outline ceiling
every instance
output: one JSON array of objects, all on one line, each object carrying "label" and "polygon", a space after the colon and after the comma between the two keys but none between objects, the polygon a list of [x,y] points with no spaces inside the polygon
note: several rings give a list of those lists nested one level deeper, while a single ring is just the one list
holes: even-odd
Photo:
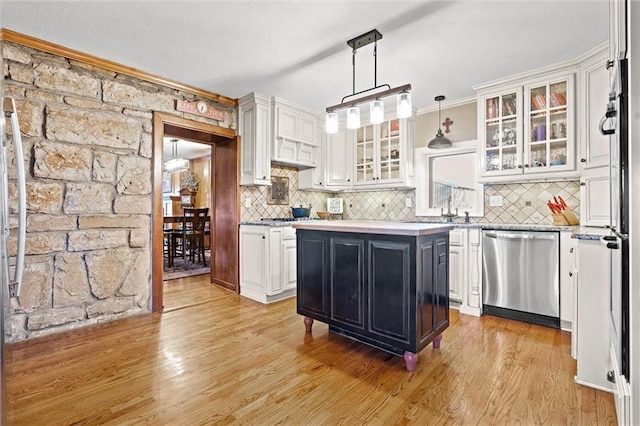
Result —
[{"label": "ceiling", "polygon": [[175,158],[179,158],[192,159],[211,155],[211,147],[210,145],[169,137],[163,137],[163,160],[168,160],[174,158],[172,140],[177,140],[176,153]]},{"label": "ceiling", "polygon": [[[434,96],[442,94],[448,98],[443,104],[473,97],[472,86],[513,74],[572,59],[607,40],[608,0],[556,1],[537,0],[395,1],[195,1],[12,1],[0,0],[0,26],[235,99],[255,90],[268,96],[275,95],[321,112],[352,92],[351,50],[345,41],[376,28],[384,37],[378,43],[377,85],[388,83],[393,87],[411,82],[414,106],[425,111],[435,106]],[[359,49],[356,55],[356,91],[374,87],[372,44]]]}]

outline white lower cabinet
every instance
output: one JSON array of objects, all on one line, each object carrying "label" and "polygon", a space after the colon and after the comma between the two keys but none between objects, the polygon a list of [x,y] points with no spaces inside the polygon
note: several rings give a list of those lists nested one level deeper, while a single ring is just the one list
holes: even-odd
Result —
[{"label": "white lower cabinet", "polygon": [[482,269],[481,228],[457,228],[449,232],[450,243],[449,256],[449,278],[451,307],[457,307],[461,313],[477,316],[481,315],[481,291]]},{"label": "white lower cabinet", "polygon": [[296,244],[295,229],[289,226],[282,227],[280,226],[274,227],[255,225],[240,225],[240,294],[262,303],[267,303],[294,296],[296,292]]},{"label": "white lower cabinet", "polygon": [[463,299],[463,294],[466,278],[466,251],[467,229],[455,229],[449,232],[449,295],[450,301],[461,303]]},{"label": "white lower cabinet", "polygon": [[599,240],[582,240],[578,240],[576,257],[578,274],[577,285],[577,306],[576,325],[574,326],[577,362],[576,382],[588,386],[607,391],[612,391],[612,385],[607,379],[607,373],[610,369],[609,302],[610,304],[609,283],[611,270],[609,253],[607,248],[603,246]]}]

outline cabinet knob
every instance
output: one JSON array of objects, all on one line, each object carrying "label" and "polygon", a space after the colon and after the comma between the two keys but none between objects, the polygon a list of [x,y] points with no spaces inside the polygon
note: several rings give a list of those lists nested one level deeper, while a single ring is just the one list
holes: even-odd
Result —
[{"label": "cabinet knob", "polygon": [[579,160],[583,163],[586,163],[587,162],[586,158],[581,158],[581,160]]},{"label": "cabinet knob", "polygon": [[524,167],[527,168],[529,167],[529,164],[524,164]]},{"label": "cabinet knob", "polygon": [[582,181],[580,182],[580,186],[586,186],[586,183]]},{"label": "cabinet knob", "polygon": [[572,274],[574,273],[570,272],[568,273],[569,277],[572,277],[574,275]]},{"label": "cabinet knob", "polygon": [[266,179],[266,175],[265,177],[264,175],[262,179]]},{"label": "cabinet knob", "polygon": [[608,69],[614,66],[614,61],[611,60],[607,60],[606,63],[606,69]]},{"label": "cabinet knob", "polygon": [[347,182],[350,182],[350,179],[347,179]]},{"label": "cabinet knob", "polygon": [[517,168],[521,169],[522,167],[522,165],[518,165]]},{"label": "cabinet knob", "polygon": [[266,238],[263,234],[262,239],[266,239]]},{"label": "cabinet knob", "polygon": [[572,247],[569,251],[570,253],[574,253],[574,248]]}]

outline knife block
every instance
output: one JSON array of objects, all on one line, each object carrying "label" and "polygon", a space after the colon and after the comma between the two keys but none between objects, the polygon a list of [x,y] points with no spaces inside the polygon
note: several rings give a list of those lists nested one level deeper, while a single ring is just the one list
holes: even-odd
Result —
[{"label": "knife block", "polygon": [[564,215],[565,214],[559,213],[553,213],[552,215],[553,223],[551,224],[558,226],[565,226],[569,224],[567,220]]},{"label": "knife block", "polygon": [[563,212],[563,215],[568,225],[579,225],[579,219],[570,207],[566,207]]}]

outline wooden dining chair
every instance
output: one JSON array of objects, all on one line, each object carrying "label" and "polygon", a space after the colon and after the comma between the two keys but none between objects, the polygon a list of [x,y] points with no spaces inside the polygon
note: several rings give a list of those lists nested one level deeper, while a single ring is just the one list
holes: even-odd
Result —
[{"label": "wooden dining chair", "polygon": [[205,246],[205,226],[209,208],[183,208],[183,216],[182,229],[172,235],[173,241],[173,249],[176,256],[179,254],[184,258],[188,256],[190,261],[194,262],[197,255],[197,263],[202,263],[206,267]]}]

